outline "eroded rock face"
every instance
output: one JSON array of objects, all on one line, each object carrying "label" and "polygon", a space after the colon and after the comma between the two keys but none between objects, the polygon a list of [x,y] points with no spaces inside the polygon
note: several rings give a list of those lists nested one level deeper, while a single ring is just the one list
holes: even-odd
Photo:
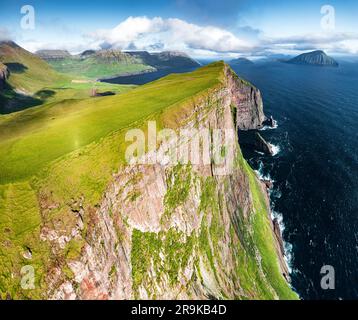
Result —
[{"label": "eroded rock face", "polygon": [[5,64],[0,63],[0,90],[2,90],[5,86],[6,80],[7,80],[9,75],[9,71]]},{"label": "eroded rock face", "polygon": [[[258,280],[246,280],[250,275],[245,264],[254,261],[255,275],[274,299],[278,296],[265,274],[261,262],[262,258],[254,242],[252,219],[256,213],[250,182],[250,173],[243,161],[239,146],[236,141],[233,155],[226,160],[235,163],[233,171],[226,175],[219,174],[221,168],[212,164],[166,165],[158,164],[125,166],[115,174],[97,210],[88,212],[80,206],[79,212],[83,215],[90,217],[84,246],[79,257],[68,262],[67,266],[73,275],[70,279],[61,280],[61,268],[54,270],[49,281],[48,296],[55,299],[193,299],[224,298],[259,298],[260,294],[255,288]],[[183,125],[183,129],[231,129],[236,131],[236,121],[246,128],[262,123],[263,113],[259,92],[252,87],[247,87],[227,69],[226,84],[195,106]],[[254,178],[263,197],[268,209],[268,199],[264,186]],[[160,150],[164,150],[175,141],[171,140],[161,145]],[[274,239],[273,226],[267,217],[267,222]],[[239,106],[234,120],[233,103]],[[80,233],[73,230],[73,237],[80,237]],[[58,235],[52,235],[53,241],[59,241]],[[276,243],[276,250],[280,253],[280,245]]]},{"label": "eroded rock face", "polygon": [[250,84],[243,80],[233,78],[231,81],[235,83],[230,85],[232,91],[231,93],[233,98],[232,101],[233,105],[236,109],[236,124],[238,129],[242,130],[257,129],[261,127],[266,118],[265,117],[263,109],[263,104],[261,94],[259,90]]}]

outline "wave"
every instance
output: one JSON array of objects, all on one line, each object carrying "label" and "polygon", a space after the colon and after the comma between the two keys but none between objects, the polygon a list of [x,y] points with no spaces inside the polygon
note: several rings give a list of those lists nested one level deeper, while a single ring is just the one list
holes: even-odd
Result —
[{"label": "wave", "polygon": [[[271,217],[272,221],[276,219],[278,223],[281,234],[282,236],[285,228],[283,220],[283,215],[280,213],[274,210],[275,204],[275,199],[281,198],[282,194],[279,188],[273,188],[268,191],[270,200],[271,212]],[[293,271],[292,267],[293,265],[293,247],[291,243],[285,241],[282,237],[284,248],[284,258],[290,275]],[[264,163],[261,161],[259,161],[259,167],[255,172],[261,181],[269,181],[273,184],[275,181],[270,175],[269,173],[265,174],[264,169]]]},{"label": "wave", "polygon": [[[293,253],[293,248],[292,244],[286,241],[282,238],[282,239],[284,247],[284,259],[287,265],[289,273],[291,274],[292,273]],[[283,215],[275,210],[271,210],[271,216],[272,220],[276,220],[279,226],[281,234],[282,236],[285,228],[285,226],[283,222]]]},{"label": "wave", "polygon": [[264,174],[264,165],[262,161],[259,162],[259,167],[255,172],[261,181],[271,181],[269,182],[273,183],[275,182],[271,177],[269,173],[268,174]]},{"label": "wave", "polygon": [[278,122],[275,120],[273,120],[273,126],[264,125],[263,127],[259,129],[259,131],[272,130],[277,129],[278,127]]},{"label": "wave", "polygon": [[275,145],[270,143],[269,144],[271,148],[273,153],[272,155],[275,156],[281,151],[281,149],[279,145]]}]

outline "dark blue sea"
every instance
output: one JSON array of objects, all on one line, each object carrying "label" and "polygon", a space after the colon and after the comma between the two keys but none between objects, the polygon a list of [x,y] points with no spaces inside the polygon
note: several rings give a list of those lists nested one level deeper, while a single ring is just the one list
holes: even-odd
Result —
[{"label": "dark blue sea", "polygon": [[[270,177],[274,182],[274,189],[271,195],[273,214],[280,219],[286,246],[286,252],[292,272],[292,285],[303,299],[358,299],[358,63],[341,62],[340,68],[309,66],[299,66],[276,62],[256,63],[252,66],[233,67],[238,75],[250,81],[260,89],[263,95],[265,114],[274,116],[278,125],[276,129],[260,131],[262,135],[280,151],[273,157],[263,156],[252,150],[244,150],[244,154],[254,168],[263,176]],[[335,290],[322,290],[320,269],[325,265],[331,265],[335,271]]]},{"label": "dark blue sea", "polygon": [[[302,299],[358,299],[358,293],[358,63],[341,62],[339,68],[299,66],[276,62],[258,62],[254,65],[246,66],[232,66],[238,75],[248,80],[260,89],[263,95],[265,113],[274,117],[278,125],[276,129],[268,129],[260,132],[267,141],[274,145],[277,153],[274,157],[265,156],[243,146],[244,155],[254,169],[262,176],[274,180],[274,188],[271,195],[273,215],[280,220],[286,249],[286,255],[291,271],[292,285]],[[321,268],[326,265],[333,266],[335,273],[335,289],[321,289]],[[147,74],[142,76],[122,77],[111,82],[144,84],[166,74]]]}]

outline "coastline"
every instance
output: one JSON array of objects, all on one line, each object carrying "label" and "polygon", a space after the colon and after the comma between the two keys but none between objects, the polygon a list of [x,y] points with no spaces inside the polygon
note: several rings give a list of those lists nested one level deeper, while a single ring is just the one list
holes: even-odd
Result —
[{"label": "coastline", "polygon": [[285,258],[284,241],[280,227],[278,223],[277,219],[272,219],[272,215],[271,202],[269,194],[269,189],[266,183],[257,176],[257,180],[258,179],[263,192],[265,196],[266,203],[268,210],[268,215],[270,222],[271,228],[275,242],[275,247],[281,272],[286,281],[291,285],[291,281],[290,276],[289,267]]}]

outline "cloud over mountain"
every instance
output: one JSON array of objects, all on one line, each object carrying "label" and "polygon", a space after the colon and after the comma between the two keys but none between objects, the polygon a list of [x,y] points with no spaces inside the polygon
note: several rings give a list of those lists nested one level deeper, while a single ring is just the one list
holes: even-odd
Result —
[{"label": "cloud over mountain", "polygon": [[98,30],[88,35],[93,39],[98,46],[105,47],[115,47],[123,49],[135,48],[139,50],[153,50],[153,48],[160,48],[160,50],[182,50],[194,52],[200,50],[226,53],[227,52],[249,52],[253,48],[252,44],[247,41],[240,38],[228,30],[213,26],[201,26],[187,22],[183,20],[175,18],[164,19],[160,17],[151,18],[145,17],[129,17],[111,30]]}]

